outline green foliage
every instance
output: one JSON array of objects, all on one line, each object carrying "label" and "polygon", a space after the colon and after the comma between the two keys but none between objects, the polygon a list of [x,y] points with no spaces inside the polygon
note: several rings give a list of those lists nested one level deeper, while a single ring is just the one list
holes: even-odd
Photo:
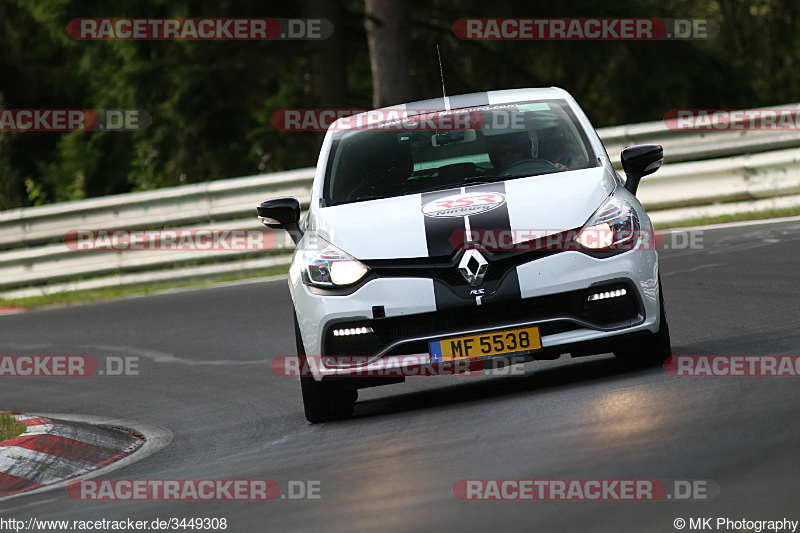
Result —
[{"label": "green foliage", "polygon": [[8,414],[0,414],[0,441],[8,440],[16,437],[23,433],[26,429],[25,425],[19,422],[12,416]]},{"label": "green foliage", "polygon": [[[240,42],[220,41],[75,41],[65,31],[69,19],[87,17],[308,17],[319,0],[288,1],[220,0],[211,4],[180,0],[0,0],[0,108],[39,108],[144,109],[154,118],[151,127],[138,132],[0,132],[0,209],[183,184],[314,165],[322,134],[277,131],[270,123],[270,115],[279,108],[318,108],[317,96],[326,89],[312,83],[316,48],[303,41]],[[435,44],[441,45],[449,94],[504,88],[557,85],[571,91],[597,126],[661,119],[667,110],[684,107],[735,108],[787,103],[797,99],[800,88],[800,2],[793,0],[584,0],[557,3],[541,0],[508,0],[492,3],[481,0],[406,0],[412,87],[419,98],[438,96],[441,90]],[[710,18],[720,23],[720,36],[708,41],[626,41],[578,42],[462,41],[453,36],[452,25],[458,18],[477,17],[626,17]],[[339,3],[341,18],[336,30],[344,61],[346,100],[333,104],[343,108],[367,108],[372,100],[371,72],[363,22],[364,0],[344,0]]]}]

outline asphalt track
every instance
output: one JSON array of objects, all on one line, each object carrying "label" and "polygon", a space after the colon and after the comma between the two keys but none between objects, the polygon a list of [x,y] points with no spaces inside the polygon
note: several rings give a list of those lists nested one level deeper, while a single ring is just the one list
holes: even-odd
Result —
[{"label": "asphalt track", "polygon": [[[290,300],[285,279],[156,295],[4,316],[0,316],[0,354],[139,356],[140,376],[73,378],[1,378],[0,406],[29,413],[69,413],[135,421],[168,430],[174,437],[165,448],[106,477],[131,479],[274,479],[285,489],[289,480],[320,481],[321,500],[238,502],[75,501],[62,489],[0,501],[0,517],[79,520],[226,517],[229,531],[431,531],[672,531],[675,518],[800,519],[800,390],[798,378],[678,378],[660,368],[630,371],[609,355],[528,364],[523,377],[415,378],[403,384],[363,391],[352,420],[312,426],[303,417],[297,380],[273,375],[268,362],[274,357],[294,353]],[[702,249],[662,251],[661,270],[675,354],[800,354],[800,220],[703,231]],[[709,501],[608,502],[474,502],[457,500],[452,489],[458,479],[710,479],[720,492]]]}]

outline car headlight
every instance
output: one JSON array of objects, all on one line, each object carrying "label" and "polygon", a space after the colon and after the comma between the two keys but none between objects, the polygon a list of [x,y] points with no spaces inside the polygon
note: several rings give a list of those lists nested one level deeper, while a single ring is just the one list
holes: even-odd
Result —
[{"label": "car headlight", "polygon": [[639,232],[639,221],[635,210],[628,202],[612,194],[601,206],[578,233],[576,240],[582,247],[589,250],[630,249],[635,242]]},{"label": "car headlight", "polygon": [[321,287],[336,287],[352,285],[360,280],[368,273],[369,269],[355,258],[318,236],[317,236],[313,246],[304,250],[298,255],[296,260],[301,271],[303,282],[309,285]]}]

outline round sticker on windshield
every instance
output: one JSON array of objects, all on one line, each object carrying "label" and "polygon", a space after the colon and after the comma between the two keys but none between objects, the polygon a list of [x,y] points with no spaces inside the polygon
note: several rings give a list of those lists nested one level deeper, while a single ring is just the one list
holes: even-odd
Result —
[{"label": "round sticker on windshield", "polygon": [[429,202],[422,207],[422,212],[425,216],[432,217],[460,217],[481,214],[492,210],[504,204],[505,202],[505,197],[502,193],[480,192],[460,194],[440,198]]}]

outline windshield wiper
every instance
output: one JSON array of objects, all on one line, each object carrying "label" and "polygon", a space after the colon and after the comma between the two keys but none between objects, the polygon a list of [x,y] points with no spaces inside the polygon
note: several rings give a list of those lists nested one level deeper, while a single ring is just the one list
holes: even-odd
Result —
[{"label": "windshield wiper", "polygon": [[527,177],[527,174],[520,174],[518,175],[510,175],[506,176],[494,175],[489,175],[471,176],[463,179],[462,184],[454,183],[417,190],[409,191],[406,194],[416,194],[441,190],[448,189],[459,189],[460,187],[474,183],[490,183],[503,180],[523,177]]},{"label": "windshield wiper", "polygon": [[432,186],[434,187],[425,188],[418,190],[409,191],[405,194],[416,194],[435,191],[447,189],[458,189],[462,186],[458,184],[446,184],[448,185]]},{"label": "windshield wiper", "polygon": [[485,175],[471,176],[463,179],[467,183],[488,183],[519,178],[537,176],[559,172],[560,172],[560,169],[548,170],[544,172],[503,175]]},{"label": "windshield wiper", "polygon": [[358,197],[354,200],[355,202],[382,199],[388,198],[390,196],[380,195],[367,195],[365,196],[360,196]]},{"label": "windshield wiper", "polygon": [[471,176],[463,179],[468,183],[479,182],[488,183],[510,179],[530,176],[527,174],[519,174],[515,175],[514,174],[510,175],[483,175]]}]

